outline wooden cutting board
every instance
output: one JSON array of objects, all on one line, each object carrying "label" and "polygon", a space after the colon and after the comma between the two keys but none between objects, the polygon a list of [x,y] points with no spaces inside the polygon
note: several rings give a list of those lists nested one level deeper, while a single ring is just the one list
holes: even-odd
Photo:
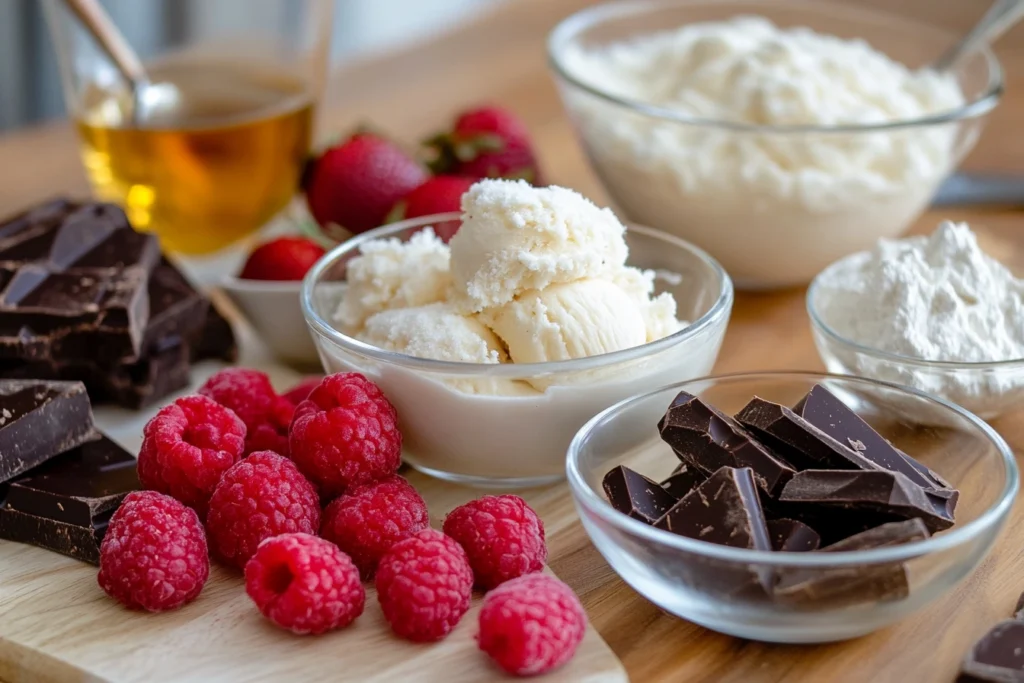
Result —
[{"label": "wooden cutting board", "polygon": [[[8,683],[62,681],[367,681],[443,681],[451,683],[502,680],[504,676],[475,645],[474,636],[481,595],[474,595],[472,608],[449,637],[437,644],[416,645],[394,637],[383,619],[372,587],[368,589],[366,611],[351,627],[321,636],[293,636],[263,619],[245,593],[240,573],[215,565],[199,599],[177,610],[158,615],[128,611],[106,596],[96,584],[96,568],[47,551],[0,540],[0,680]],[[574,659],[562,669],[538,680],[595,683],[620,683],[629,680],[620,662],[594,629],[590,627]],[[483,493],[477,490],[447,484],[411,471],[406,473],[426,500],[435,528],[450,509]],[[142,427],[156,409],[139,413],[103,408],[95,410],[99,427],[130,450],[137,453]],[[576,514],[563,486],[524,492],[551,532],[572,523]],[[296,373],[273,365],[246,330],[242,330],[243,365],[265,369],[280,389],[297,380]],[[221,366],[209,362],[193,370],[195,387]]]}]

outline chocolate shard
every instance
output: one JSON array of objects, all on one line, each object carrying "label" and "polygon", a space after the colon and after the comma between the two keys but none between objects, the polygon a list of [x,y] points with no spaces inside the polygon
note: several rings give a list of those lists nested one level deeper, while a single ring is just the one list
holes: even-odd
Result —
[{"label": "chocolate shard", "polygon": [[35,380],[0,380],[0,483],[19,475],[63,452],[96,438],[90,403],[84,385],[74,382],[51,382]]},{"label": "chocolate shard", "polygon": [[98,440],[86,443],[55,457],[26,474],[10,482],[5,503],[7,509],[82,527],[93,528],[103,515],[115,509],[129,492],[140,488],[135,458],[115,442],[104,436]]},{"label": "chocolate shard", "polygon": [[230,363],[236,362],[238,358],[238,346],[231,325],[215,305],[211,303],[203,326],[199,333],[190,341],[190,347],[192,351],[192,360],[217,359]]},{"label": "chocolate shard", "polygon": [[806,524],[797,520],[788,519],[768,520],[767,526],[772,543],[773,550],[787,552],[806,552],[819,549],[821,539],[819,534]]},{"label": "chocolate shard", "polygon": [[696,468],[682,463],[670,474],[670,476],[664,480],[660,484],[664,490],[676,500],[680,500],[707,479],[707,476]]},{"label": "chocolate shard", "polygon": [[983,636],[966,655],[962,663],[958,683],[986,683],[991,682],[998,683],[1024,681],[1024,622],[1013,619],[998,623]]},{"label": "chocolate shard", "polygon": [[794,469],[785,461],[760,443],[734,419],[687,392],[679,392],[658,424],[662,439],[671,446],[680,460],[709,476],[722,467],[751,468],[759,487],[769,496],[776,495],[794,473]]},{"label": "chocolate shard", "polygon": [[895,447],[877,432],[842,401],[820,384],[812,388],[810,392],[793,408],[793,412],[838,442],[846,444],[860,455],[882,468],[904,474],[914,483],[926,488],[950,489],[949,484],[926,467]]},{"label": "chocolate shard", "polygon": [[858,469],[869,470],[881,468],[846,444],[839,442],[785,406],[754,397],[736,416],[737,421],[750,430],[757,438],[781,455],[797,469]]},{"label": "chocolate shard", "polygon": [[[899,600],[910,595],[905,564],[898,563],[870,564],[840,567],[802,568],[781,571],[771,594],[776,601],[792,605],[806,605],[820,608],[826,605],[832,607],[861,603]],[[930,533],[919,518],[881,525],[822,548],[818,552],[838,552],[864,550],[899,545],[928,538]]]},{"label": "chocolate shard", "polygon": [[951,500],[913,483],[903,474],[886,470],[806,470],[796,474],[782,491],[779,501],[798,513],[797,518],[801,520],[804,513],[817,520],[810,525],[820,532],[828,524],[843,526],[841,519],[878,515],[887,521],[920,518],[931,532],[949,528],[954,524]]},{"label": "chocolate shard", "polygon": [[771,550],[772,546],[763,514],[752,469],[748,468],[734,468],[726,466],[719,469],[705,481],[670,508],[662,517],[655,522],[655,526],[677,534],[711,543],[758,550]]},{"label": "chocolate shard", "polygon": [[656,482],[624,466],[618,466],[607,473],[603,480],[603,488],[610,502],[615,509],[638,520],[652,524],[664,514],[677,501]]},{"label": "chocolate shard", "polygon": [[57,521],[21,512],[0,506],[0,539],[32,545],[77,559],[95,565],[99,565],[99,547],[109,522],[110,512],[92,528]]}]

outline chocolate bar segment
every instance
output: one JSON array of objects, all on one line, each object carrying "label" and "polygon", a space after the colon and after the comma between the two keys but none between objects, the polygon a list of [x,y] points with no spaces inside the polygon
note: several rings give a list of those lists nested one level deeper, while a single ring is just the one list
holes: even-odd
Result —
[{"label": "chocolate bar segment", "polygon": [[779,501],[798,513],[797,518],[802,520],[804,514],[817,519],[809,524],[821,533],[828,527],[846,527],[847,520],[879,517],[888,521],[918,518],[933,532],[949,528],[953,525],[953,511],[950,499],[914,484],[903,474],[886,470],[861,471],[847,470],[805,470],[794,476],[782,491]]},{"label": "chocolate bar segment", "polygon": [[819,549],[821,539],[819,534],[806,524],[797,520],[788,519],[768,520],[767,526],[771,541],[773,550],[787,552],[806,552]]},{"label": "chocolate bar segment", "polygon": [[99,547],[109,522],[110,512],[93,527],[84,527],[24,513],[4,507],[0,507],[0,539],[28,544],[65,555],[95,565],[99,565]]},{"label": "chocolate bar segment", "polygon": [[[773,599],[791,605],[807,605],[816,609],[826,605],[833,607],[851,604],[897,600],[909,596],[909,586],[904,563],[887,563],[835,567],[782,570],[772,592]],[[879,526],[820,549],[818,552],[844,552],[886,547],[922,540],[929,537],[928,530],[920,520],[912,519]]]},{"label": "chocolate bar segment", "polygon": [[662,516],[676,501],[657,483],[625,466],[618,466],[605,475],[602,484],[609,501],[615,509],[636,519],[651,524]]},{"label": "chocolate bar segment", "polygon": [[687,392],[679,392],[658,425],[662,439],[671,446],[678,457],[684,462],[710,476],[721,467],[750,468],[760,488],[768,495],[775,495],[795,472],[789,464],[758,442],[735,420]]},{"label": "chocolate bar segment", "polygon": [[35,380],[0,380],[0,483],[7,481],[59,454],[98,437],[93,425],[90,402],[84,386],[75,382],[51,382]]},{"label": "chocolate bar segment", "polygon": [[760,440],[781,455],[797,469],[879,469],[881,468],[848,446],[841,443],[805,420],[787,407],[755,397],[737,414],[736,419]]},{"label": "chocolate bar segment", "polygon": [[198,335],[190,343],[193,361],[207,359],[218,359],[230,363],[236,362],[238,358],[238,346],[231,325],[215,305],[211,303],[203,326]]},{"label": "chocolate bar segment", "polygon": [[962,662],[960,675],[957,680],[958,683],[1002,683],[1016,681],[1024,681],[1024,622],[1017,620],[1005,620],[992,628],[974,646]]},{"label": "chocolate bar segment", "polygon": [[676,500],[680,500],[707,479],[707,475],[695,468],[681,463],[672,473],[669,477],[662,481],[660,485],[666,492]]}]

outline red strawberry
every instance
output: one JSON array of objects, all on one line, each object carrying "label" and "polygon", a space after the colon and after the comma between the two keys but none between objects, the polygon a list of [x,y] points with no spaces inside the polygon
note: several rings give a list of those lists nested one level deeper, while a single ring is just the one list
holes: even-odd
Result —
[{"label": "red strawberry", "polygon": [[490,177],[521,178],[538,185],[542,184],[540,169],[531,146],[528,132],[522,121],[509,111],[493,106],[487,106],[462,113],[456,120],[452,132],[440,134],[425,143],[434,150],[435,157],[431,165],[433,172],[467,176],[475,178]]},{"label": "red strawberry", "polygon": [[265,243],[255,249],[248,257],[239,277],[243,279],[285,281],[302,280],[306,273],[318,259],[324,255],[325,251],[319,244],[303,237],[281,237]]},{"label": "red strawberry", "polygon": [[[397,203],[389,214],[389,221],[393,221],[436,214],[461,211],[461,196],[477,181],[473,178],[462,176],[434,176],[416,188]],[[445,221],[432,226],[436,234],[446,242],[456,233],[462,221]]]},{"label": "red strawberry", "polygon": [[314,161],[306,179],[305,190],[308,206],[314,218],[321,227],[335,224],[353,233],[365,232],[384,223],[388,212],[395,203],[427,178],[427,173],[418,162],[390,141],[370,133],[358,133],[339,145],[330,148]]}]

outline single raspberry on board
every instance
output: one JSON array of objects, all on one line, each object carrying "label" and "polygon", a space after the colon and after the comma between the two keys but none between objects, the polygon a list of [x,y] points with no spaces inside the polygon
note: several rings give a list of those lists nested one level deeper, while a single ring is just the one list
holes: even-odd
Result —
[{"label": "single raspberry on board", "polygon": [[227,470],[216,487],[210,499],[206,523],[212,550],[216,555],[242,569],[264,539],[286,533],[301,532],[316,534],[319,528],[320,518],[319,496],[315,488],[299,471],[293,462],[271,451],[260,451],[250,455]]},{"label": "single raspberry on board", "polygon": [[318,375],[305,378],[281,394],[285,398],[290,401],[293,405],[297,405],[308,398],[313,389],[319,385],[324,377]]},{"label": "single raspberry on board", "polygon": [[112,516],[100,548],[100,567],[97,582],[106,593],[129,608],[157,612],[176,608],[196,598],[201,591],[209,575],[209,561],[205,532],[195,511],[169,496],[153,491],[137,491],[129,494]]},{"label": "single raspberry on board", "polygon": [[267,375],[259,371],[243,368],[227,368],[212,375],[198,392],[235,412],[247,427],[245,454],[263,450],[270,450],[284,456],[288,456],[288,432],[294,410],[292,402],[276,394]]},{"label": "single raspberry on board", "polygon": [[547,557],[543,523],[529,505],[519,496],[511,495],[481,497],[456,508],[449,513],[443,524],[443,531],[460,543],[466,552],[474,572],[476,585],[486,590],[493,588],[510,579],[541,570]]},{"label": "single raspberry on board", "polygon": [[506,582],[486,594],[479,616],[478,646],[507,672],[521,677],[545,673],[562,666],[572,658],[584,635],[586,624],[586,615],[577,597],[567,585],[552,576],[541,574],[530,574]]},{"label": "single raspberry on board", "polygon": [[290,456],[306,476],[320,486],[322,495],[332,496],[344,493],[347,488],[381,479],[395,473],[399,467],[401,454],[401,434],[398,428],[396,410],[376,385],[359,373],[338,373],[327,377],[312,391],[308,398],[296,407],[290,434]]},{"label": "single raspberry on board", "polygon": [[352,488],[349,492],[332,501],[324,511],[320,535],[334,543],[352,558],[364,580],[372,579],[380,559],[395,543],[429,527],[429,519],[426,504],[411,484],[399,475],[392,475],[386,479]]},{"label": "single raspberry on board", "polygon": [[440,640],[449,634],[469,608],[473,579],[473,575],[464,551],[453,539],[434,529],[426,529],[393,545],[380,561],[375,581],[379,601],[385,618],[397,635],[415,642],[426,642]]},{"label": "single raspberry on board", "polygon": [[196,510],[201,519],[205,518],[208,500],[223,473],[242,457],[246,433],[245,425],[232,411],[204,396],[193,395],[180,398],[162,409],[146,424],[137,466],[140,481],[144,487],[168,494]]},{"label": "single raspberry on board", "polygon": [[365,590],[360,581],[358,571],[350,559],[329,541],[304,533],[288,533],[265,540],[245,566],[246,591],[263,615],[279,626],[298,634],[317,634],[347,626],[364,611]]}]

